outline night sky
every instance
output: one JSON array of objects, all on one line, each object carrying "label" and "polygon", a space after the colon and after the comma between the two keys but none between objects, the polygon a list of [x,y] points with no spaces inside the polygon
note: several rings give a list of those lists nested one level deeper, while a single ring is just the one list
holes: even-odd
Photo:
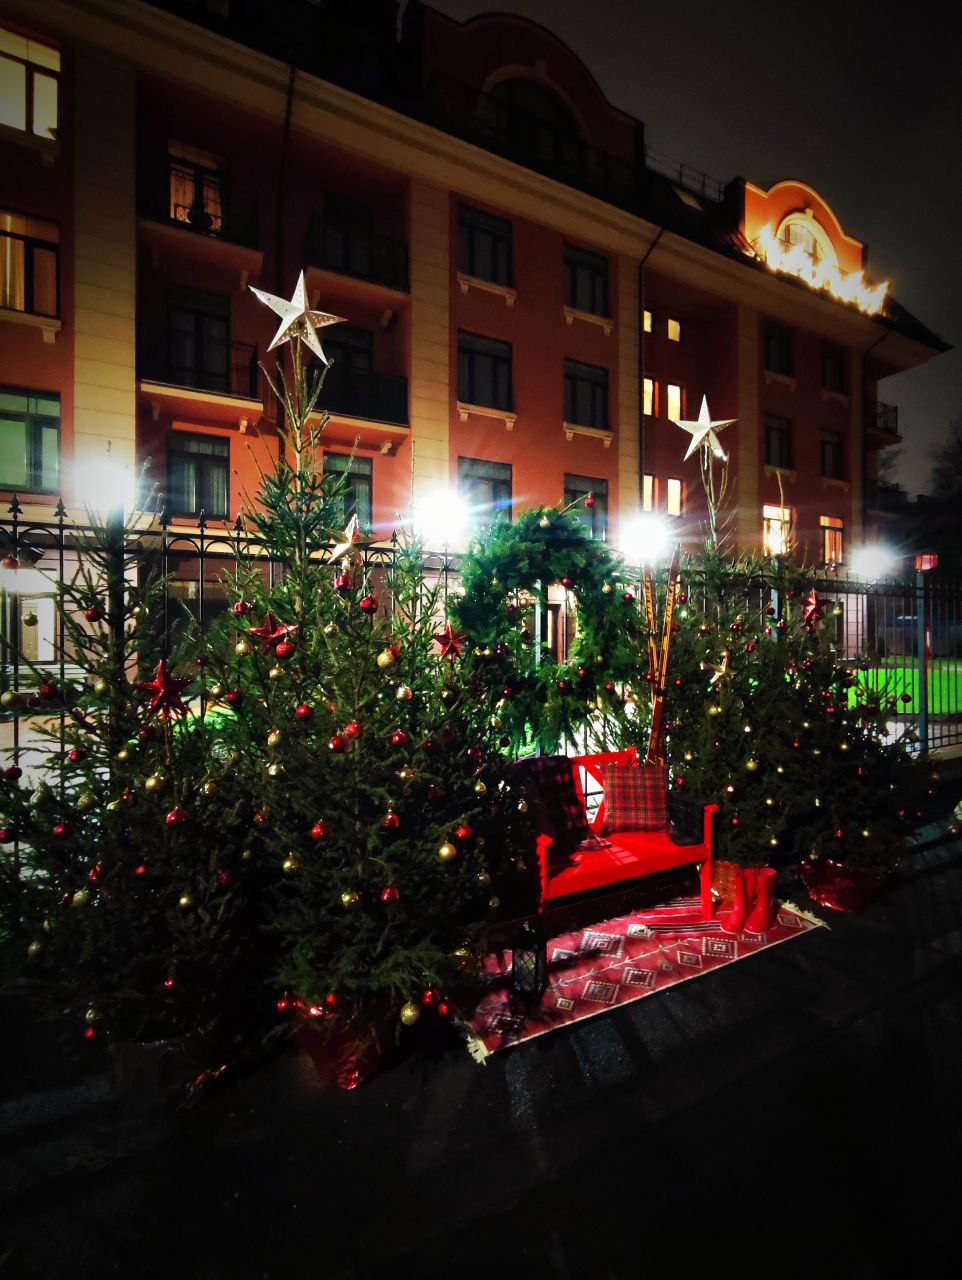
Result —
[{"label": "night sky", "polygon": [[[847,230],[869,246],[868,278],[890,280],[893,294],[952,347],[962,347],[962,96],[957,44],[938,17],[947,8],[838,0],[830,6],[734,6],[699,0],[653,3],[648,0],[506,0],[486,5],[465,0],[428,0],[433,6],[460,20],[491,10],[519,13],[550,28],[582,58],[611,103],[645,122],[649,146],[680,158],[725,182],[738,174],[765,186],[784,177],[807,181],[830,202]],[[898,404],[904,444],[894,476],[914,492],[927,489],[930,450],[962,410],[962,351],[954,350],[880,385],[880,399]]]}]

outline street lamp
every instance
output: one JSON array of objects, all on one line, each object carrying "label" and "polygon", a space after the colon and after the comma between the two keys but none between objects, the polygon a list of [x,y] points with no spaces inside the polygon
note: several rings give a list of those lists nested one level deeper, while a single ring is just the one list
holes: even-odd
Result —
[{"label": "street lamp", "polygon": [[620,541],[623,552],[630,563],[637,565],[645,563],[656,563],[664,557],[671,540],[669,529],[665,521],[655,513],[645,513],[628,523],[622,532]]},{"label": "street lamp", "polygon": [[413,528],[422,545],[429,550],[441,547],[445,550],[453,543],[457,543],[469,527],[469,512],[465,501],[457,491],[449,488],[440,488],[421,499],[415,506],[412,515]]},{"label": "street lamp", "polygon": [[892,549],[880,544],[868,544],[857,548],[853,553],[851,559],[852,570],[861,581],[875,582],[889,574],[893,569],[897,561],[897,557]]}]

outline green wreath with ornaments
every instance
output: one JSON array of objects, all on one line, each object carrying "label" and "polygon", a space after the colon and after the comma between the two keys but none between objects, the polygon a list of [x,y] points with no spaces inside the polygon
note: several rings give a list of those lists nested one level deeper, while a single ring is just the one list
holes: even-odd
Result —
[{"label": "green wreath with ornaments", "polygon": [[[553,752],[563,740],[588,736],[604,741],[607,726],[626,715],[625,705],[644,670],[646,635],[634,588],[621,561],[604,542],[593,539],[577,509],[538,508],[525,512],[514,524],[501,517],[466,551],[461,573],[462,595],[450,597],[447,610],[454,626],[463,634],[464,675],[478,696],[488,699],[493,724],[503,730],[502,746],[517,752],[532,744]],[[560,584],[576,607],[576,635],[566,662],[543,661],[531,629],[535,601],[547,610],[549,586]]]}]

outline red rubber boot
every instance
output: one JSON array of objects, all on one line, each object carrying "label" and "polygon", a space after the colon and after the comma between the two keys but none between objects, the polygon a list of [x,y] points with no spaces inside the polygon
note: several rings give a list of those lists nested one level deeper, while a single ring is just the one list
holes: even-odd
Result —
[{"label": "red rubber boot", "polygon": [[753,933],[764,933],[772,927],[775,915],[775,902],[774,891],[776,872],[774,868],[762,868],[755,874],[755,901],[744,922],[744,930]]}]

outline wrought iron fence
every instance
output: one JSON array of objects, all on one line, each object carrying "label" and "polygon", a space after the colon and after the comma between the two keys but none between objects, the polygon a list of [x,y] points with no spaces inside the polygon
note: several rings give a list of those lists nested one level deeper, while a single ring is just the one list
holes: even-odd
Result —
[{"label": "wrought iron fence", "polygon": [[[910,732],[923,750],[962,744],[962,580],[933,570],[880,584],[825,570],[815,587],[826,608],[823,624],[839,660],[854,668],[858,685],[881,698],[889,710],[890,733]],[[56,607],[57,583],[70,580],[98,532],[86,522],[74,522],[61,502],[53,520],[28,520],[16,498],[0,525],[0,555],[17,561],[21,567],[0,574],[0,689],[24,689],[33,699],[32,711],[50,718],[36,692],[35,669],[63,685],[81,674],[67,647],[64,625]],[[168,649],[190,617],[202,628],[211,627],[230,605],[223,577],[241,561],[256,566],[270,587],[283,572],[239,517],[232,523],[208,521],[202,514],[192,526],[162,515],[114,530],[120,551],[133,559],[141,582],[155,576],[167,581],[159,624]],[[772,624],[786,606],[764,578],[745,580],[746,616],[762,628]],[[459,556],[445,552],[424,554],[425,575],[442,579],[445,591],[457,588]],[[376,580],[383,578],[397,552],[395,540],[363,546],[364,569]],[[551,658],[564,660],[566,643],[576,634],[575,617],[556,618],[557,651]],[[2,730],[4,746],[19,746],[20,717]],[[378,587],[385,608],[390,609],[389,593]],[[63,728],[65,710],[55,712]]]}]

